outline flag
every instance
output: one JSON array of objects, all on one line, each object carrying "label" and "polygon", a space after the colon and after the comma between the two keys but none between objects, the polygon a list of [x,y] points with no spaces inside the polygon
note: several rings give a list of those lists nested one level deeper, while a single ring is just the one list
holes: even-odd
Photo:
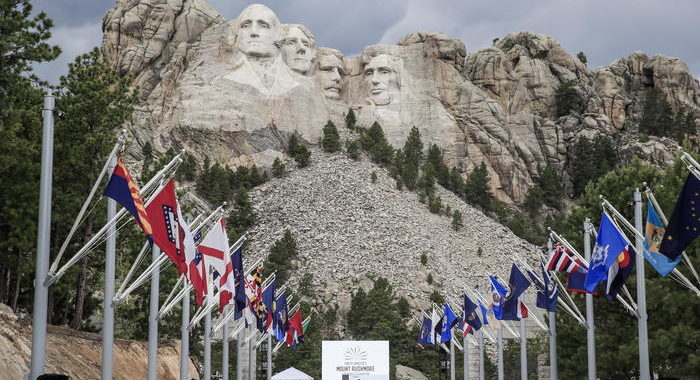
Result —
[{"label": "flag", "polygon": [[558,298],[558,288],[554,282],[546,271],[544,266],[542,266],[542,270],[544,286],[537,293],[537,306],[548,311],[556,311]]},{"label": "flag", "polygon": [[676,260],[684,250],[700,233],[700,180],[692,173],[690,173],[677,200],[658,251],[672,260]]},{"label": "flag", "polygon": [[284,291],[276,300],[275,315],[276,325],[275,336],[278,342],[284,342],[285,334],[288,328],[288,310],[286,293]]},{"label": "flag", "polygon": [[441,331],[441,316],[439,315],[437,310],[433,307],[431,318],[431,321],[433,321],[433,323],[431,327],[430,342],[436,345],[438,344],[438,339],[436,339],[437,334]]},{"label": "flag", "polygon": [[507,320],[518,320],[527,316],[527,310],[522,302],[521,296],[530,285],[529,281],[516,265],[512,264],[509,282],[509,288],[507,294],[503,299],[502,308],[502,319]]},{"label": "flag", "polygon": [[177,199],[175,193],[174,181],[170,179],[160,192],[150,203],[146,208],[146,212],[149,217],[153,233],[153,241],[176,265],[180,274],[187,273],[186,259],[183,250],[183,234],[180,225],[180,216],[178,213]]},{"label": "flag", "polygon": [[479,306],[482,316],[482,320],[484,325],[485,325],[489,324],[487,316],[488,312],[487,308],[479,301]]},{"label": "flag", "polygon": [[262,301],[261,276],[259,267],[257,267],[246,276],[245,281],[245,295],[247,299],[247,307],[244,313],[247,325],[256,324],[258,319],[259,305]]},{"label": "flag", "polygon": [[265,313],[264,325],[263,326],[263,331],[273,332],[276,325],[274,317],[275,309],[276,305],[275,298],[276,285],[276,281],[273,279],[270,284],[268,284],[267,288],[263,291],[262,296]]},{"label": "flag", "polygon": [[635,262],[635,252],[627,240],[617,228],[605,211],[602,216],[597,238],[584,286],[587,292],[593,292],[601,281],[607,281],[606,295],[609,299],[613,299],[624,283],[624,281],[630,275]]},{"label": "flag", "polygon": [[289,320],[288,327],[285,338],[285,342],[286,342],[288,346],[293,347],[303,342],[304,333],[302,323],[302,318],[301,309],[299,308]]},{"label": "flag", "polygon": [[452,334],[451,330],[459,321],[459,319],[452,310],[449,304],[445,303],[444,308],[444,317],[441,331],[440,332],[441,337],[440,341],[443,343],[449,342],[452,338]]},{"label": "flag", "polygon": [[104,190],[103,195],[113,199],[132,214],[136,224],[139,225],[151,245],[153,242],[153,232],[144,203],[141,197],[139,189],[127,170],[121,157],[119,157],[106,188]]},{"label": "flag", "polygon": [[564,271],[568,273],[576,272],[583,264],[581,260],[577,258],[574,258],[574,254],[571,250],[567,249],[560,243],[555,243],[553,247],[552,253],[548,261],[547,270],[552,271]]},{"label": "flag", "polygon": [[587,275],[587,271],[583,268],[579,268],[578,272],[567,273],[567,277],[566,290],[573,293],[588,293],[596,295],[599,293],[596,291],[592,292],[588,292],[585,287],[585,283]]},{"label": "flag", "polygon": [[417,341],[418,345],[422,350],[429,344],[433,344],[430,338],[430,334],[432,327],[432,322],[428,317],[424,316],[420,331],[419,332],[419,336]]},{"label": "flag", "polygon": [[203,305],[204,296],[208,293],[207,288],[207,275],[205,262],[201,253],[197,252],[194,259],[188,264],[188,278],[195,291],[196,301],[199,306]]},{"label": "flag", "polygon": [[[465,326],[467,325],[475,330],[473,331],[478,331],[482,325],[481,321],[478,316],[477,309],[477,305],[472,302],[466,294],[462,297],[464,297],[463,309]],[[466,335],[468,329],[463,329]]]},{"label": "flag", "polygon": [[[226,262],[226,257],[229,250],[228,239],[226,234],[225,219],[222,219],[211,228],[200,243],[199,246],[199,251],[204,255],[208,257],[208,261],[213,268],[224,278],[227,273]],[[220,287],[220,284],[215,284],[219,287]]]},{"label": "flag", "polygon": [[503,319],[503,308],[502,301],[506,296],[508,292],[499,282],[495,277],[489,275],[489,280],[491,281],[492,297],[491,303],[491,307],[493,310],[495,318],[499,320]]},{"label": "flag", "polygon": [[661,275],[665,277],[679,264],[682,258],[679,254],[674,261],[659,252],[659,245],[661,244],[665,231],[663,223],[650,200],[647,207],[647,217],[645,229],[644,256],[651,266]]},{"label": "flag", "polygon": [[234,295],[234,304],[235,310],[234,315],[234,319],[237,320],[241,318],[242,314],[246,307],[247,303],[247,299],[245,289],[245,284],[242,257],[242,248],[239,247],[231,256],[232,272],[234,280],[234,286],[235,290]]}]

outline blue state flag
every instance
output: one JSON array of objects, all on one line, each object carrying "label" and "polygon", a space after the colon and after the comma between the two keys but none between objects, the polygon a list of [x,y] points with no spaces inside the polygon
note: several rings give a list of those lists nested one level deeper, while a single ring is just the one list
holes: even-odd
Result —
[{"label": "blue state flag", "polygon": [[432,344],[430,337],[432,326],[432,322],[430,318],[424,316],[420,331],[419,332],[419,336],[417,342],[419,347],[423,348],[429,344]]},{"label": "blue state flag", "polygon": [[[603,212],[595,245],[584,285],[586,291],[592,293],[601,281],[611,281],[618,272],[626,273],[632,269],[628,267],[634,263],[634,253],[625,237],[621,233],[614,224],[607,213]],[[615,263],[615,273],[608,272]],[[612,274],[612,278],[608,277]]]},{"label": "blue state flag", "polygon": [[492,308],[494,315],[496,319],[501,320],[503,315],[503,308],[502,301],[506,296],[508,292],[499,282],[495,277],[489,275],[489,280],[491,281],[492,297]]},{"label": "blue state flag", "polygon": [[541,264],[544,285],[542,289],[537,293],[537,306],[544,309],[548,311],[556,311],[557,307],[559,289],[553,280],[547,272],[543,264]]},{"label": "blue state flag", "polygon": [[511,272],[508,286],[509,286],[507,294],[503,299],[502,310],[502,319],[507,320],[518,320],[522,317],[520,297],[531,284],[527,277],[523,274],[515,264],[512,264]]},{"label": "blue state flag", "polygon": [[463,312],[464,314],[464,321],[467,325],[471,326],[474,331],[476,331],[480,329],[482,325],[481,321],[478,315],[477,309],[477,305],[471,301],[465,293],[464,298]]},{"label": "blue state flag", "polygon": [[680,255],[674,260],[660,253],[659,248],[665,233],[665,228],[651,201],[649,201],[647,208],[647,217],[645,229],[644,254],[645,258],[656,271],[662,276],[667,276],[680,262],[682,258]]},{"label": "blue state flag", "polygon": [[479,306],[482,316],[483,323],[484,325],[488,325],[489,324],[487,316],[488,312],[488,310],[479,300]]},{"label": "blue state flag", "polygon": [[676,203],[658,251],[672,260],[676,260],[690,243],[700,234],[700,180],[691,172],[687,178]]},{"label": "blue state flag", "polygon": [[452,328],[458,323],[459,319],[455,313],[452,310],[449,304],[445,303],[444,308],[444,315],[443,320],[442,329],[440,333],[441,337],[440,341],[443,343],[449,342],[452,337]]}]

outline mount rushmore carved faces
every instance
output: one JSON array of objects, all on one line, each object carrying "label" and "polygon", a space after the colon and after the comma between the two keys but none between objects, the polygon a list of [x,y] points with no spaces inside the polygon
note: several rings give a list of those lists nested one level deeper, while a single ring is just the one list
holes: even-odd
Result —
[{"label": "mount rushmore carved faces", "polygon": [[280,23],[275,13],[265,6],[258,4],[253,4],[243,10],[238,19],[236,31],[237,33],[236,39],[238,49],[247,56],[258,57],[272,57],[277,54],[278,48],[275,42],[279,34]]},{"label": "mount rushmore carved faces", "polygon": [[387,105],[398,99],[400,82],[399,79],[399,59],[385,54],[380,54],[370,59],[364,68],[363,73],[365,84],[368,94],[368,101],[373,104],[379,106]]},{"label": "mount rushmore carved faces", "polygon": [[289,67],[296,72],[302,75],[307,75],[312,66],[316,51],[316,46],[314,37],[308,29],[302,25],[292,24],[286,26],[281,48],[284,60]]},{"label": "mount rushmore carved faces", "polygon": [[338,100],[341,98],[341,92],[343,87],[341,74],[342,75],[344,71],[343,60],[342,62],[343,56],[338,50],[326,48],[319,49],[317,60],[318,60],[317,68],[314,74],[324,96],[329,99]]}]

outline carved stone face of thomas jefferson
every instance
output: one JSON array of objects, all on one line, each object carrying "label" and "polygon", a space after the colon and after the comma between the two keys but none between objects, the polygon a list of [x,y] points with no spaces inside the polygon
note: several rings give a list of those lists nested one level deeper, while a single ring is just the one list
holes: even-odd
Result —
[{"label": "carved stone face of thomas jefferson", "polygon": [[285,62],[291,69],[300,74],[306,75],[312,67],[312,63],[315,55],[315,42],[313,37],[308,30],[302,26],[290,25],[287,30],[281,49],[283,54],[283,58]]},{"label": "carved stone face of thomas jefferson", "polygon": [[275,40],[279,32],[279,20],[272,10],[260,4],[253,4],[244,9],[241,13],[238,19],[237,44],[238,49],[247,56],[258,57],[271,57],[277,54],[278,49],[275,44]]},{"label": "carved stone face of thomas jefferson", "polygon": [[318,64],[315,76],[321,88],[323,95],[327,98],[337,100],[341,98],[342,84],[341,75],[343,72],[343,62],[339,52],[330,51],[325,54],[318,55]]},{"label": "carved stone face of thomas jefferson", "polygon": [[388,105],[394,101],[398,100],[399,84],[399,78],[396,66],[392,61],[392,57],[383,54],[372,58],[365,67],[363,72],[365,84],[368,92],[368,100],[378,106]]}]

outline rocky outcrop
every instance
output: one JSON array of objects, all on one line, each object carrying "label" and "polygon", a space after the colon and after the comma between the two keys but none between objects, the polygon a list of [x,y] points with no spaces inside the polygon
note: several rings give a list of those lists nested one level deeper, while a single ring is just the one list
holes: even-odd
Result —
[{"label": "rocky outcrop", "polygon": [[[297,133],[312,145],[318,141],[324,123],[330,119],[340,126],[348,109],[353,108],[362,127],[379,121],[392,145],[401,147],[412,126],[418,127],[425,142],[443,147],[448,164],[455,166],[465,175],[482,162],[486,163],[497,198],[510,203],[522,201],[540,166],[554,165],[566,179],[575,141],[582,135],[604,134],[627,142],[630,152],[645,151],[648,156],[667,157],[657,144],[637,145],[636,124],[639,120],[645,89],[652,86],[664,93],[674,108],[684,107],[700,116],[700,85],[680,59],[661,56],[650,57],[638,52],[593,71],[548,36],[525,32],[509,34],[489,48],[468,53],[463,42],[440,33],[422,32],[409,34],[395,44],[367,46],[358,57],[344,57],[337,50],[316,47],[313,33],[299,24],[282,24],[273,11],[263,6],[250,6],[235,20],[227,21],[201,0],[123,0],[105,16],[103,48],[108,63],[124,74],[133,74],[143,96],[131,132],[138,143],[150,142],[158,151],[185,147],[202,161],[205,155],[223,164],[269,166],[274,159],[282,156],[284,143],[290,134]],[[583,109],[565,117],[555,117],[555,94],[561,83],[572,83],[583,103]],[[252,20],[265,20],[266,32],[250,31],[258,26]],[[141,152],[136,145],[131,154],[137,158]]]},{"label": "rocky outcrop", "polygon": [[[510,267],[501,263],[511,261],[514,254],[534,259],[537,255],[537,248],[517,237],[507,229],[444,189],[437,189],[443,204],[462,213],[465,226],[457,232],[451,228],[451,217],[429,213],[425,204],[420,203],[416,194],[405,190],[397,190],[387,171],[367,161],[354,161],[340,154],[330,155],[314,150],[311,165],[303,170],[294,170],[284,177],[274,179],[251,190],[251,200],[259,220],[249,233],[250,243],[245,255],[251,260],[265,257],[274,243],[288,229],[293,233],[298,244],[299,256],[290,280],[293,287],[305,273],[311,273],[314,299],[306,300],[321,310],[338,307],[338,317],[343,318],[349,309],[352,292],[359,288],[372,289],[371,277],[380,276],[387,278],[398,296],[405,297],[413,310],[426,309],[430,306],[429,296],[435,289],[445,296],[458,297],[464,286],[485,285],[486,273],[496,273],[507,279]],[[423,252],[429,257],[426,265],[420,264]],[[377,173],[376,184],[370,180],[372,171]],[[429,274],[433,279],[431,284],[427,279]],[[481,246],[483,254],[477,253]]]},{"label": "rocky outcrop", "polygon": [[[55,373],[68,375],[72,380],[91,380],[100,378],[102,357],[101,338],[99,334],[81,332],[58,326],[49,326],[47,344],[46,373]],[[0,356],[0,379],[23,379],[29,371],[31,351],[31,326],[23,320],[19,320],[8,306],[0,303]],[[148,353],[147,343],[116,339],[114,349],[114,380],[129,380],[146,378],[146,369]],[[179,341],[161,342],[159,343],[158,362],[158,379],[179,379]],[[190,361],[188,379],[200,378],[194,365]]]},{"label": "rocky outcrop", "polygon": [[429,380],[424,374],[419,371],[412,368],[400,365],[396,365],[395,376],[396,380]]}]

